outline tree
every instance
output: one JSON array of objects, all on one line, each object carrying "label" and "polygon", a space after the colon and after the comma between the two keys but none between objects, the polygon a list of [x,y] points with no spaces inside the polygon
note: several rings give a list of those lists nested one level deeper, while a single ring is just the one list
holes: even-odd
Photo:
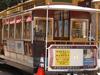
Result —
[{"label": "tree", "polygon": [[1,0],[0,3],[0,11],[1,11],[7,8],[7,3],[6,5],[5,0]]},{"label": "tree", "polygon": [[9,7],[13,6],[21,2],[21,0],[0,0],[0,11],[1,11],[8,8]]}]

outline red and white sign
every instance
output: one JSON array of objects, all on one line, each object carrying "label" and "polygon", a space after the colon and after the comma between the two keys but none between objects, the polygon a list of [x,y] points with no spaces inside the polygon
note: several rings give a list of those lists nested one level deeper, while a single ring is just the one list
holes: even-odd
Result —
[{"label": "red and white sign", "polygon": [[9,20],[8,19],[4,19],[3,22],[3,24],[9,24]]},{"label": "red and white sign", "polygon": [[21,16],[17,16],[16,19],[16,23],[20,23],[22,21],[22,17]]},{"label": "red and white sign", "polygon": [[32,21],[32,17],[30,16],[29,15],[26,19],[26,22],[28,22]]},{"label": "red and white sign", "polygon": [[14,24],[15,22],[15,18],[10,18],[10,24]]}]

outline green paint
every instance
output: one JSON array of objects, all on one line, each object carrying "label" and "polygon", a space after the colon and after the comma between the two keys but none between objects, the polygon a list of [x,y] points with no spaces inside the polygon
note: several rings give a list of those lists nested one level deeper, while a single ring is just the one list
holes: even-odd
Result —
[{"label": "green paint", "polygon": [[70,2],[71,4],[72,0],[51,0],[54,2]]}]

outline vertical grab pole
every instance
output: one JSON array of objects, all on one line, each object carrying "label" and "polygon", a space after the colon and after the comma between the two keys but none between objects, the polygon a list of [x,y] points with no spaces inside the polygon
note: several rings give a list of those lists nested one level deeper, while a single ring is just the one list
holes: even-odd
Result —
[{"label": "vertical grab pole", "polygon": [[91,14],[91,18],[90,29],[89,34],[90,32],[89,36],[89,40],[90,44],[89,42],[90,46],[92,43],[92,37],[93,37],[91,29],[93,24],[93,13],[89,13]]},{"label": "vertical grab pole", "polygon": [[89,34],[90,32],[89,38],[90,36],[90,40],[89,41],[91,46],[91,41],[92,37],[91,32],[91,26],[92,24],[90,22],[90,30]]},{"label": "vertical grab pole", "polygon": [[49,6],[47,4],[46,15],[46,44],[45,57],[45,71],[47,68],[47,49],[48,49],[47,45],[48,33],[48,12]]}]

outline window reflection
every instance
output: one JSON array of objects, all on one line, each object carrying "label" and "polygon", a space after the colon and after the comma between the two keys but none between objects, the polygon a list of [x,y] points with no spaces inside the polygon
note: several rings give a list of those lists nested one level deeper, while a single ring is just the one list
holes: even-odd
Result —
[{"label": "window reflection", "polygon": [[16,26],[16,39],[21,39],[22,31],[22,23],[17,23]]},{"label": "window reflection", "polygon": [[73,19],[72,21],[71,19],[72,27],[72,34],[71,32],[72,39],[79,38],[88,38],[88,21],[84,19]]},{"label": "window reflection", "polygon": [[4,26],[4,34],[3,32],[4,36],[3,35],[4,39],[7,39],[8,37],[8,25],[6,23]]},{"label": "window reflection", "polygon": [[68,32],[69,34],[69,29],[68,16],[68,12],[66,11],[56,11],[54,15],[54,38],[57,39],[62,39],[67,38],[67,40],[69,36]]},{"label": "window reflection", "polygon": [[31,39],[31,22],[24,22],[24,27],[23,25],[24,29],[24,39]]},{"label": "window reflection", "polygon": [[[35,32],[35,36],[37,40],[45,40],[46,32],[46,18],[42,17],[36,17],[34,18],[35,20],[35,29],[34,27]],[[52,23],[52,18],[49,18],[48,23],[48,38],[49,40],[52,39],[52,25],[53,21]]]},{"label": "window reflection", "polygon": [[9,31],[9,37],[10,39],[14,39],[14,24],[10,24]]}]

